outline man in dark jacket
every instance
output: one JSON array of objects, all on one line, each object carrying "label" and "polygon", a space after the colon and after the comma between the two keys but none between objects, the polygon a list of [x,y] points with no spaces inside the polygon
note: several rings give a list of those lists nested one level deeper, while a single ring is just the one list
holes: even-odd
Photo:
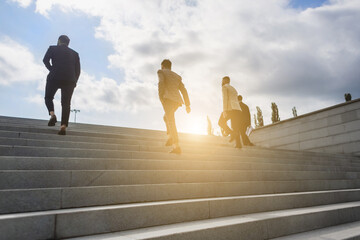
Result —
[{"label": "man in dark jacket", "polygon": [[238,95],[238,99],[240,106],[242,110],[240,121],[240,132],[242,140],[244,145],[250,146],[254,146],[255,145],[251,143],[247,135],[246,134],[247,127],[251,126],[251,118],[249,108],[246,104],[242,102],[242,98],[243,99],[241,95]]},{"label": "man in dark jacket", "polygon": [[[173,150],[169,153],[181,154],[181,150],[179,146],[178,139],[178,135],[175,122],[175,117],[174,115],[178,107],[182,106],[185,103],[187,113],[190,113],[191,109],[190,107],[190,103],[187,91],[182,81],[181,76],[171,70],[171,66],[172,64],[170,60],[166,59],[161,62],[161,69],[157,71],[159,81],[158,85],[158,89],[159,97],[165,112],[164,119],[167,129],[168,139],[165,145],[169,146],[173,145]],[[180,91],[184,99],[184,101],[181,96]]]},{"label": "man in dark jacket", "polygon": [[53,99],[58,89],[61,89],[61,100],[62,110],[61,127],[58,133],[60,135],[66,135],[66,128],[69,120],[71,99],[79,77],[80,75],[80,63],[79,56],[77,52],[68,47],[70,40],[66,35],[61,35],[58,40],[57,46],[50,46],[43,59],[44,64],[49,71],[47,78],[45,93],[45,103],[51,117],[48,123],[48,126],[55,126],[57,120],[54,109]]}]

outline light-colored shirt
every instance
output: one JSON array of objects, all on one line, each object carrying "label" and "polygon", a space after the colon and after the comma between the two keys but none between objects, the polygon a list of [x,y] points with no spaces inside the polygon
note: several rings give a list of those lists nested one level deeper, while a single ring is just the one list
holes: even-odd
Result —
[{"label": "light-colored shirt", "polygon": [[223,111],[240,110],[240,111],[242,110],[238,101],[238,94],[235,88],[233,87],[229,84],[226,84],[222,86],[223,105]]}]

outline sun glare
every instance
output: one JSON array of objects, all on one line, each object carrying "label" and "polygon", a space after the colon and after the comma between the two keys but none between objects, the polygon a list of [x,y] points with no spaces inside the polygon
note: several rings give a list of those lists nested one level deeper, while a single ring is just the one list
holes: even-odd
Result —
[{"label": "sun glare", "polygon": [[199,134],[206,135],[207,133],[207,122],[206,117],[201,118],[201,117],[196,116],[192,116],[186,121],[186,125],[184,127],[184,132],[189,133],[195,134]]}]

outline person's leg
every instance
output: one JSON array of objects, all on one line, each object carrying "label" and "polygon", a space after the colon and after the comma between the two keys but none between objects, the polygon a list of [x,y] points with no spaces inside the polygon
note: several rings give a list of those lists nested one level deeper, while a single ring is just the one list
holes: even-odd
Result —
[{"label": "person's leg", "polygon": [[166,126],[167,140],[165,144],[165,146],[171,146],[173,143],[173,141],[170,134],[170,129],[166,116],[166,114],[164,114],[163,119],[165,123]]},{"label": "person's leg", "polygon": [[54,126],[57,121],[55,114],[53,100],[58,88],[57,84],[54,83],[50,81],[48,81],[46,82],[45,93],[45,98],[44,96],[46,106],[51,117],[48,123],[48,126]]},{"label": "person's leg", "polygon": [[243,123],[241,123],[240,134],[241,134],[241,138],[243,142],[244,145],[251,145],[251,143],[247,135],[246,134],[247,125]]},{"label": "person's leg", "polygon": [[166,127],[167,140],[165,144],[165,146],[171,146],[173,143],[170,133],[170,129],[166,116],[166,104],[165,102],[161,102],[165,113],[164,114],[163,119],[165,123]]},{"label": "person's leg", "polygon": [[64,132],[67,126],[68,128],[69,116],[70,114],[71,100],[74,90],[75,86],[74,84],[65,84],[61,86],[61,101],[62,109],[61,126],[61,130],[64,130]]},{"label": "person's leg", "polygon": [[226,136],[230,134],[233,131],[228,127],[227,122],[230,119],[228,115],[225,119],[224,117],[222,113],[221,113],[218,123],[219,126],[223,129]]},{"label": "person's leg", "polygon": [[240,125],[241,111],[236,110],[232,110],[231,113],[231,126],[233,130],[233,136],[236,142],[236,148],[241,148],[242,146],[240,139]]},{"label": "person's leg", "polygon": [[165,114],[168,125],[169,131],[173,144],[174,149],[173,150],[172,152],[177,153],[179,152],[173,152],[176,148],[179,151],[180,151],[178,140],[178,134],[175,122],[175,115],[174,115],[178,107],[176,102],[168,101],[165,103]]}]

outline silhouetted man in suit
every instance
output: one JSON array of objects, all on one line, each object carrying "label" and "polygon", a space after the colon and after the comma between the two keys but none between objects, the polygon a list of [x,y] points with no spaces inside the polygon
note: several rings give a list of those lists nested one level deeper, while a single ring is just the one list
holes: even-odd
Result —
[{"label": "silhouetted man in suit", "polygon": [[61,100],[62,110],[61,127],[58,133],[60,135],[66,135],[66,128],[69,120],[71,99],[79,77],[80,75],[80,63],[79,56],[77,52],[68,47],[70,40],[66,35],[61,35],[58,40],[57,46],[50,46],[43,59],[44,64],[49,71],[47,78],[45,93],[45,103],[49,112],[50,118],[47,126],[55,126],[57,120],[54,109],[53,99],[58,89],[61,89]]},{"label": "silhouetted man in suit", "polygon": [[246,134],[246,130],[248,126],[251,126],[251,118],[249,108],[246,104],[242,102],[242,98],[243,99],[241,95],[239,95],[238,98],[239,103],[242,110],[241,114],[240,123],[240,132],[242,140],[244,145],[250,146],[254,146],[253,145]]},{"label": "silhouetted man in suit", "polygon": [[[240,140],[240,128],[241,108],[237,98],[238,94],[235,88],[230,85],[230,78],[226,75],[222,80],[222,88],[223,106],[223,110],[222,117],[220,117],[219,122],[220,127],[224,129],[231,134],[231,140],[235,139],[236,143],[236,148],[241,148],[242,146]],[[231,119],[231,130],[227,125],[227,119]]]},{"label": "silhouetted man in suit", "polygon": [[[191,112],[190,103],[187,91],[184,85],[181,76],[170,70],[172,64],[170,60],[166,59],[161,62],[161,70],[157,71],[159,81],[158,85],[158,89],[159,97],[165,112],[164,119],[167,129],[168,139],[165,145],[169,146],[173,145],[173,148],[170,153],[181,154],[181,149],[178,142],[178,133],[176,128],[175,119],[174,115],[178,107],[180,107],[185,102],[187,114]],[[184,99],[184,101],[181,96],[180,91]]]}]

